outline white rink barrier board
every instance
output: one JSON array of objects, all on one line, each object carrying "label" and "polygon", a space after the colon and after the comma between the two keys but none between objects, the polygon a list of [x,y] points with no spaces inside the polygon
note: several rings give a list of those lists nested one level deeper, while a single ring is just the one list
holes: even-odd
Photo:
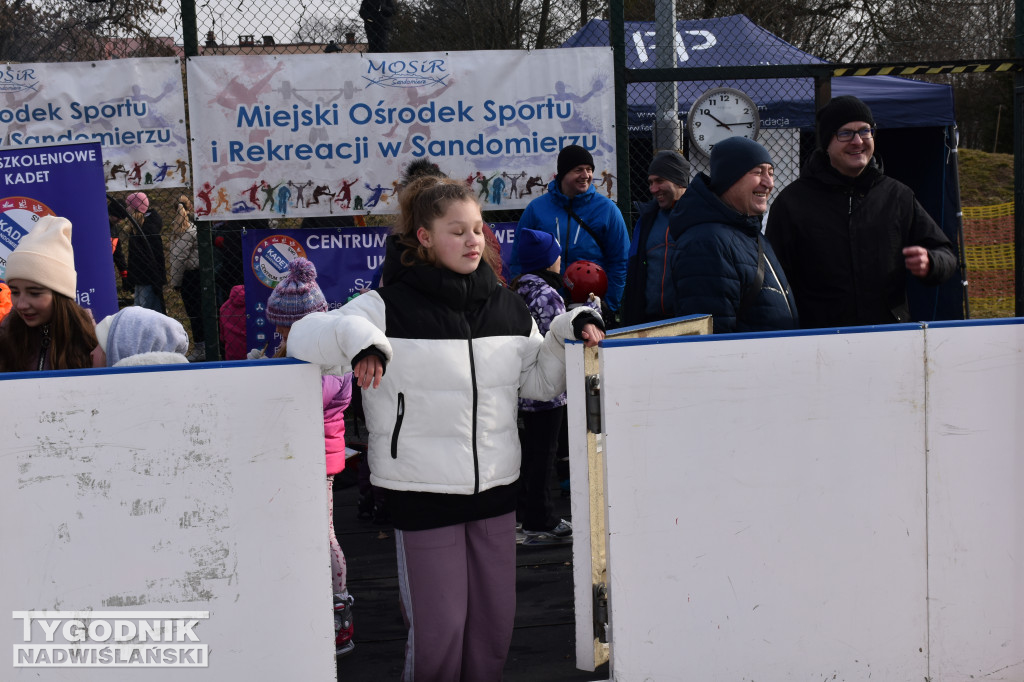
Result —
[{"label": "white rink barrier board", "polygon": [[0,680],[88,681],[181,680],[186,681],[335,680],[321,388],[318,367],[289,360],[147,368],[0,375],[0,410],[8,426],[0,450],[0,534],[6,547],[0,558],[0,598],[10,659],[0,662]]},{"label": "white rink barrier board", "polygon": [[[600,350],[612,679],[620,682],[715,680],[926,680],[942,682],[977,679],[1021,682],[1024,678],[1024,424],[1024,319],[976,323],[945,323],[809,333],[744,335],[604,342]],[[569,382],[583,383],[579,362],[570,362]],[[574,535],[590,532],[574,517]],[[575,580],[591,580],[578,568]]]}]

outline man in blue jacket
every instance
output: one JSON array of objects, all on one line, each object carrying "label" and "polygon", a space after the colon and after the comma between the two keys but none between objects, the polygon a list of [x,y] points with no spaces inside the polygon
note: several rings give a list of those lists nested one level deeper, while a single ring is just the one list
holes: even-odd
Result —
[{"label": "man in blue jacket", "polygon": [[686,191],[690,174],[690,165],[682,155],[673,150],[664,150],[657,153],[648,168],[648,183],[653,199],[642,207],[631,239],[625,289],[623,296],[621,320],[625,326],[667,319],[674,315],[674,293],[669,260],[672,248],[672,240],[669,229],[669,214]]},{"label": "man in blue jacket", "polygon": [[[526,228],[553,234],[562,251],[561,275],[571,263],[581,260],[593,261],[604,269],[608,279],[608,289],[604,301],[612,313],[618,310],[626,278],[626,268],[629,246],[629,236],[622,214],[612,201],[598,193],[592,183],[595,166],[591,153],[581,146],[571,145],[561,150],[558,157],[556,178],[548,185],[547,192],[530,202],[519,221],[516,231]],[[510,261],[510,271],[513,278],[522,273],[516,241],[513,245]]]},{"label": "man in blue jacket", "polygon": [[766,331],[792,329],[798,326],[796,305],[784,272],[769,243],[761,236],[761,224],[774,183],[773,162],[768,152],[755,141],[737,136],[724,139],[713,147],[710,159],[710,177],[703,172],[691,181],[686,194],[676,204],[670,217],[670,230],[674,241],[671,266],[675,285],[675,311],[677,315],[712,314],[713,333]]}]

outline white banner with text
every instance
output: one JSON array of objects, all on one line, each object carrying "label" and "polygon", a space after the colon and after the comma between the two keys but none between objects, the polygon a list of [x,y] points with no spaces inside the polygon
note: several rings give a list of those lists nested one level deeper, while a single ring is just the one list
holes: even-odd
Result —
[{"label": "white banner with text", "polygon": [[397,193],[404,169],[414,160],[428,158],[450,177],[461,179],[476,190],[485,210],[521,208],[543,192],[555,174],[559,149],[576,143],[592,151],[597,189],[615,199],[614,93],[611,49],[599,47],[572,49],[363,55],[350,53],[276,56],[226,56],[189,58],[187,64],[197,215],[218,219],[300,217],[339,214],[397,213]]},{"label": "white banner with text", "polygon": [[186,186],[188,182],[188,154],[181,63],[176,57],[80,62],[13,64],[0,71],[0,146],[7,148],[35,147],[57,144],[101,142],[107,191]]}]

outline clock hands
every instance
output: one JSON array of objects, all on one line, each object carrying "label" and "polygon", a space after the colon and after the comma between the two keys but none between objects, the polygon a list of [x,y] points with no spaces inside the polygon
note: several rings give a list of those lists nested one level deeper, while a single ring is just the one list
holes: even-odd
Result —
[{"label": "clock hands", "polygon": [[742,126],[744,125],[751,129],[753,123],[749,121],[742,121],[727,123],[718,118],[713,114],[709,112],[704,113],[718,123],[717,127],[722,127],[731,131],[733,126]]},{"label": "clock hands", "polygon": [[727,130],[731,130],[730,125],[725,123],[718,118],[713,114],[708,111],[704,112],[718,123],[718,127],[723,127],[727,129]]},{"label": "clock hands", "polygon": [[745,126],[750,129],[753,125],[753,123],[749,121],[742,121],[727,123],[718,118],[713,114],[709,112],[704,113],[718,123],[717,127],[722,127],[732,132],[732,126]]}]

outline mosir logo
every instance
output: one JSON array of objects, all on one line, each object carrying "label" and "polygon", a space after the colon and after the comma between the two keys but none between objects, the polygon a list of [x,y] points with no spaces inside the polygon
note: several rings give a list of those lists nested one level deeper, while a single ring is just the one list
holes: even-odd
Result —
[{"label": "mosir logo", "polygon": [[208,645],[200,643],[196,630],[200,621],[209,618],[209,611],[100,612],[96,611],[13,611],[12,618],[22,620],[22,641],[13,645],[13,666],[19,667],[208,667]]},{"label": "mosir logo", "polygon": [[35,91],[39,82],[33,68],[16,68],[9,65],[4,69],[0,68],[0,92],[9,93],[19,92],[25,90],[31,90]]},{"label": "mosir logo", "polygon": [[402,88],[439,85],[444,85],[449,73],[445,59],[438,58],[430,59],[405,59],[377,60],[370,57],[367,61],[367,73],[362,77],[372,85]]}]

